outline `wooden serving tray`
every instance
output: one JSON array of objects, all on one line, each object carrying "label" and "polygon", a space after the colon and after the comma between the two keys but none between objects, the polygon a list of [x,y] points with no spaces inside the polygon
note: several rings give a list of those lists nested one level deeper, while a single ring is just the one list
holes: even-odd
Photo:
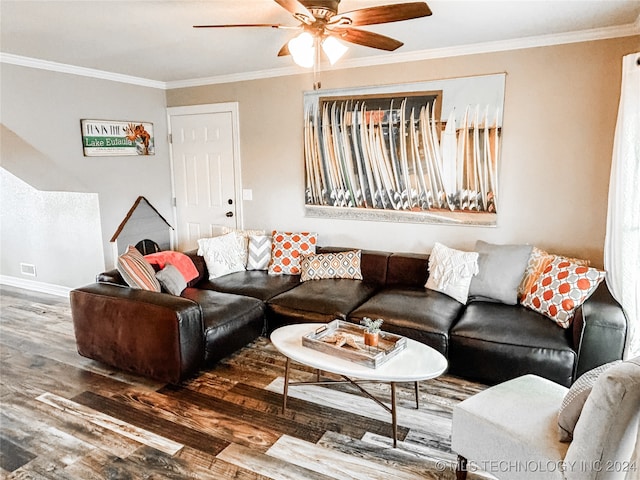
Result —
[{"label": "wooden serving tray", "polygon": [[[365,327],[341,320],[335,320],[319,328],[314,332],[302,336],[302,345],[322,352],[372,368],[377,368],[406,348],[407,341],[405,337],[381,331],[379,335],[379,343],[377,347],[369,347],[364,344],[364,337]],[[353,336],[360,349],[356,349],[346,344],[340,347],[322,340],[338,333],[342,333]]]}]

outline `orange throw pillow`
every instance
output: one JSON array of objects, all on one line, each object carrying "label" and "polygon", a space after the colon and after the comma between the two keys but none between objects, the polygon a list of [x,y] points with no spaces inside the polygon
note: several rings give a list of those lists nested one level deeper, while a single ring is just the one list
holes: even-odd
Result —
[{"label": "orange throw pillow", "polygon": [[272,238],[272,242],[271,259],[268,268],[268,273],[274,275],[280,275],[284,274],[293,275],[297,275],[301,274],[300,261],[302,255],[314,254],[316,250],[317,238],[317,233],[301,232],[297,233],[291,232],[287,232],[273,231]]},{"label": "orange throw pillow", "polygon": [[576,309],[593,293],[604,278],[605,272],[575,262],[563,257],[557,257],[548,265],[533,285],[523,301],[522,305],[540,313],[555,321],[560,326],[565,329],[570,326]]}]

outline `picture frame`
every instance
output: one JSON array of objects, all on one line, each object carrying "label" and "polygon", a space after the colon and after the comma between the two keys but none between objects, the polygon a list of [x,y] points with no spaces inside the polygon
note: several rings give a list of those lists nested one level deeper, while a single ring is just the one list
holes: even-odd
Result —
[{"label": "picture frame", "polygon": [[83,151],[84,156],[90,157],[99,156],[140,156],[155,155],[153,123],[136,121],[118,121],[82,119],[81,124]]},{"label": "picture frame", "polygon": [[496,226],[499,209],[499,168],[505,81],[505,73],[398,85],[306,92],[304,99],[305,210],[307,216],[363,220]]}]

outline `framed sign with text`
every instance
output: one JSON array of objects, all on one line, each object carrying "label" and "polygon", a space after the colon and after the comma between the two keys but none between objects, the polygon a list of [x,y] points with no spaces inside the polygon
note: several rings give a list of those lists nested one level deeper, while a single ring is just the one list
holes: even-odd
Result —
[{"label": "framed sign with text", "polygon": [[153,123],[118,121],[96,120],[82,119],[81,125],[84,156],[119,156],[142,155],[154,155],[155,151],[154,146]]}]

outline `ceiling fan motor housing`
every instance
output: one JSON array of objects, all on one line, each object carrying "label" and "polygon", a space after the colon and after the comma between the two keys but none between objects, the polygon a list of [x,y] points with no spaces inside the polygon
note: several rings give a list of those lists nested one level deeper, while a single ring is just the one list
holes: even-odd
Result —
[{"label": "ceiling fan motor housing", "polygon": [[332,16],[336,15],[338,11],[338,6],[341,0],[299,0],[299,2],[305,6],[314,16],[317,19],[329,20]]}]

